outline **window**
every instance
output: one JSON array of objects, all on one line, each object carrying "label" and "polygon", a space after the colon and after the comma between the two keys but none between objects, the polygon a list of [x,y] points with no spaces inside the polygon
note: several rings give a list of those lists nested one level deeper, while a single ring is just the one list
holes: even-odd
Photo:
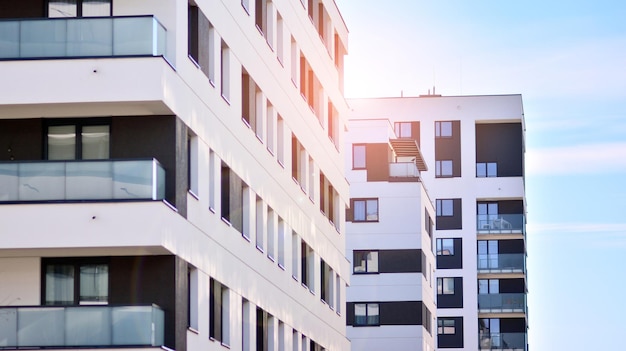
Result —
[{"label": "window", "polygon": [[188,138],[188,174],[189,190],[196,198],[199,194],[198,173],[199,147],[198,140],[197,136],[193,135],[189,135]]},{"label": "window", "polygon": [[358,222],[376,222],[379,220],[378,205],[378,199],[353,199],[351,205],[353,212],[353,221]]},{"label": "window", "polygon": [[497,163],[495,162],[488,162],[486,163],[477,163],[476,166],[476,177],[497,177]]},{"label": "window", "polygon": [[379,303],[355,303],[354,306],[355,309],[354,326],[375,326],[379,325]]},{"label": "window", "polygon": [[412,126],[411,122],[396,122],[394,125],[395,133],[398,138],[411,138],[412,136],[412,131],[411,133]]},{"label": "window", "polygon": [[335,228],[339,231],[340,226],[337,202],[339,197],[337,192],[334,187],[330,182],[323,172],[321,172],[319,177],[320,181],[320,210],[329,220]]},{"label": "window", "polygon": [[209,79],[212,85],[214,85],[215,75],[215,54],[216,50],[215,45],[215,31],[212,25],[202,11],[195,4],[188,4],[188,56],[193,62]]},{"label": "window", "polygon": [[65,305],[108,304],[109,278],[109,265],[101,260],[56,260],[45,260],[43,265],[44,283],[44,305]]},{"label": "window", "polygon": [[478,228],[479,230],[502,229],[504,223],[499,219],[498,202],[482,202],[477,204],[477,214]]},{"label": "window", "polygon": [[436,239],[436,254],[439,256],[454,255],[454,239],[450,238],[445,238],[447,239]]},{"label": "window", "polygon": [[286,229],[284,220],[279,216],[278,219],[278,226],[277,224],[278,234],[277,242],[278,248],[277,253],[278,263],[279,267],[284,268],[285,266],[285,237]]},{"label": "window", "polygon": [[333,142],[335,146],[339,145],[339,125],[338,116],[339,114],[336,109],[333,103],[329,99],[328,104],[328,113],[327,132],[329,139]]},{"label": "window", "polygon": [[353,273],[378,273],[378,251],[353,251]]},{"label": "window", "polygon": [[352,157],[353,163],[352,168],[355,169],[365,169],[366,167],[366,145],[360,144],[355,144],[352,149],[353,153],[353,159]]},{"label": "window", "polygon": [[112,9],[111,0],[48,0],[48,5],[47,9],[49,18],[66,17],[85,17],[108,16],[112,16]]},{"label": "window", "polygon": [[478,269],[495,269],[499,267],[498,240],[480,240],[477,242],[478,260]]},{"label": "window", "polygon": [[108,159],[110,156],[110,124],[97,122],[93,125],[93,121],[83,123],[55,122],[47,126],[46,143],[48,160],[81,160]]},{"label": "window", "polygon": [[281,115],[277,113],[277,161],[284,169],[285,157],[285,124],[283,119]]},{"label": "window", "polygon": [[301,248],[299,235],[294,231],[292,231],[292,276],[297,282],[300,278],[299,277],[300,270],[299,272],[299,264],[302,253],[299,248]]},{"label": "window", "polygon": [[320,276],[320,281],[321,291],[320,296],[321,300],[332,306],[334,302],[333,299],[333,291],[334,273],[331,267],[322,259],[320,259],[321,263],[320,268],[321,275]]},{"label": "window", "polygon": [[225,101],[230,102],[230,52],[229,48],[226,43],[222,39],[221,44],[220,77],[220,84],[221,94]]},{"label": "window", "polygon": [[439,160],[435,161],[435,176],[438,177],[452,177],[453,175],[453,161],[451,160]]},{"label": "window", "polygon": [[499,294],[499,279],[479,279],[478,282],[478,293],[481,294]]},{"label": "window", "polygon": [[274,210],[268,206],[267,209],[267,257],[274,261],[275,253],[276,229],[276,218]]},{"label": "window", "polygon": [[296,136],[292,132],[292,141],[291,145],[292,151],[292,178],[296,183],[302,187],[306,186],[305,185],[306,165],[306,152],[304,148]]},{"label": "window", "polygon": [[228,288],[212,278],[210,280],[210,295],[209,300],[210,308],[209,315],[210,319],[209,334],[210,338],[220,341],[224,344],[228,344],[230,331],[229,326],[229,292]]},{"label": "window", "polygon": [[188,301],[188,327],[195,330],[198,330],[198,272],[196,268],[189,266],[188,269],[188,294],[189,292]]},{"label": "window", "polygon": [[453,205],[454,202],[453,199],[437,199],[436,202],[436,215],[439,216],[454,216]]},{"label": "window", "polygon": [[335,304],[336,308],[336,312],[337,314],[341,314],[341,305],[342,307],[341,298],[341,278],[338,273],[337,275],[336,273],[335,280],[336,300]]},{"label": "window", "polygon": [[268,313],[258,306],[256,309],[256,351],[268,351],[269,337],[269,320],[271,317]]},{"label": "window", "polygon": [[456,334],[456,320],[451,318],[438,318],[438,335],[447,335]]},{"label": "window", "polygon": [[261,198],[256,194],[255,211],[255,216],[256,226],[255,230],[256,238],[256,246],[262,253],[264,249],[264,242],[266,219],[266,207]]},{"label": "window", "polygon": [[452,137],[452,121],[436,121],[435,124],[435,137],[437,138],[441,138]]},{"label": "window", "polygon": [[313,272],[314,272],[313,251],[310,246],[303,241],[301,241],[301,273],[302,285],[306,287],[311,291],[314,291],[314,287]]},{"label": "window", "polygon": [[455,279],[450,277],[446,277],[442,278],[437,278],[437,294],[440,295],[451,295],[455,294],[455,290],[454,283]]}]

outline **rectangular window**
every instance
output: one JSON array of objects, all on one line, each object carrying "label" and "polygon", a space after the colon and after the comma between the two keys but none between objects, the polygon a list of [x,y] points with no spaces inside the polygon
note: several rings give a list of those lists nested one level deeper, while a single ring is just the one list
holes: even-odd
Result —
[{"label": "rectangular window", "polygon": [[261,251],[265,250],[264,249],[265,223],[265,217],[266,213],[265,210],[265,206],[262,199],[257,195],[255,205],[255,220],[256,224],[255,228],[256,240],[256,247]]},{"label": "rectangular window", "polygon": [[266,99],[266,132],[267,140],[266,142],[267,146],[267,150],[273,155],[275,151],[275,143],[276,145],[275,137],[276,115],[276,111],[270,101]]},{"label": "rectangular window", "polygon": [[398,138],[411,138],[412,136],[412,126],[411,122],[396,122],[394,125],[395,133]]},{"label": "rectangular window", "polygon": [[314,291],[314,282],[313,278],[314,266],[313,260],[314,256],[313,251],[310,246],[303,241],[301,241],[301,274],[302,284],[306,287],[311,291]]},{"label": "rectangular window", "polygon": [[277,244],[278,248],[277,252],[278,260],[278,264],[280,268],[285,268],[285,237],[286,229],[284,220],[279,216],[278,219],[278,227],[277,225],[278,233]]},{"label": "rectangular window", "polygon": [[188,327],[195,330],[198,330],[198,272],[196,268],[189,266],[188,269],[188,290],[189,294],[188,299]]},{"label": "rectangular window", "polygon": [[441,256],[454,255],[454,239],[450,238],[446,238],[444,239],[436,239],[436,255]]},{"label": "rectangular window", "polygon": [[220,72],[220,83],[221,95],[230,105],[230,49],[222,39],[221,44],[221,49]]},{"label": "rectangular window", "polygon": [[328,104],[328,115],[327,130],[328,136],[335,146],[339,145],[339,125],[338,116],[339,114],[336,109],[333,103],[329,99]]},{"label": "rectangular window", "polygon": [[101,260],[84,260],[44,260],[43,266],[44,282],[44,305],[73,305],[108,304],[109,278],[109,265]]},{"label": "rectangular window", "polygon": [[454,212],[453,199],[437,199],[436,202],[436,215],[439,216],[454,216]]},{"label": "rectangular window", "polygon": [[478,282],[478,293],[481,294],[499,294],[499,279],[479,279]]},{"label": "rectangular window", "polygon": [[276,50],[277,58],[280,64],[284,66],[284,57],[285,53],[284,42],[285,37],[284,22],[282,16],[277,12],[277,31]]},{"label": "rectangular window", "polygon": [[353,271],[355,274],[360,273],[378,273],[378,251],[353,251]]},{"label": "rectangular window", "polygon": [[477,163],[476,166],[476,177],[497,177],[497,163],[495,162],[488,162],[486,163]]},{"label": "rectangular window", "polygon": [[198,181],[198,171],[199,147],[198,140],[197,136],[193,135],[188,135],[188,171],[189,191],[195,196],[199,196]]},{"label": "rectangular window", "polygon": [[112,16],[112,0],[48,0],[48,5],[47,9],[49,18],[68,17],[97,17]]},{"label": "rectangular window", "polygon": [[453,177],[453,160],[436,160],[435,163],[435,176],[438,177]]},{"label": "rectangular window", "polygon": [[210,338],[220,341],[224,344],[229,344],[229,292],[228,288],[212,278],[210,280],[210,294],[209,298],[210,310],[209,312],[210,316],[209,334]]},{"label": "rectangular window", "polygon": [[438,335],[447,335],[456,334],[456,320],[451,318],[438,318]]},{"label": "rectangular window", "polygon": [[354,303],[354,326],[379,326],[379,303]]},{"label": "rectangular window", "polygon": [[354,144],[352,148],[352,168],[355,169],[365,169],[366,167],[366,145],[360,144]]},{"label": "rectangular window", "polygon": [[335,303],[336,309],[336,313],[340,315],[342,311],[341,306],[342,306],[341,299],[341,289],[342,285],[341,282],[341,278],[338,273],[337,275],[336,273],[335,280],[336,301]]},{"label": "rectangular window", "polygon": [[285,159],[285,124],[283,119],[281,115],[277,113],[277,161],[284,169]]},{"label": "rectangular window", "polygon": [[258,306],[256,309],[256,351],[268,351],[269,335],[268,333],[269,329],[268,320],[269,318],[268,313]]},{"label": "rectangular window", "polygon": [[48,160],[83,160],[106,159],[110,157],[110,124],[86,124],[90,122],[80,123],[66,123],[62,122],[52,124],[47,126],[46,143]]},{"label": "rectangular window", "polygon": [[216,207],[215,203],[216,191],[216,172],[217,166],[216,162],[217,162],[215,153],[213,150],[209,150],[209,209],[213,212],[215,212],[215,207]]},{"label": "rectangular window", "polygon": [[302,253],[300,250],[301,247],[300,243],[300,239],[298,235],[295,231],[292,231],[292,276],[297,282],[300,278],[300,274],[299,276],[300,271],[299,267],[300,263],[300,256]]},{"label": "rectangular window", "polygon": [[451,295],[455,294],[454,279],[454,278],[449,277],[445,277],[443,278],[437,278],[437,294],[440,295]]},{"label": "rectangular window", "polygon": [[353,215],[353,222],[376,222],[379,220],[378,199],[351,199],[352,204],[351,204]]},{"label": "rectangular window", "polygon": [[267,209],[267,257],[274,260],[275,254],[276,228],[276,216],[274,210],[268,206]]},{"label": "rectangular window", "polygon": [[435,137],[438,138],[448,138],[452,137],[452,121],[436,121],[435,124]]}]

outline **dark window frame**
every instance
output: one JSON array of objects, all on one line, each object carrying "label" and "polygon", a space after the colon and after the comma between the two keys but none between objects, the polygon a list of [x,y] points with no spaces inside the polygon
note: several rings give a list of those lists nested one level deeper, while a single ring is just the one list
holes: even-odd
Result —
[{"label": "dark window frame", "polygon": [[[450,178],[454,177],[454,160],[448,159],[444,159],[446,160],[436,160],[435,163],[435,177],[438,178]],[[444,174],[443,172],[444,168],[443,166],[443,162],[449,162],[450,166],[449,173]]]},{"label": "dark window frame", "polygon": [[[439,317],[437,320],[437,335],[456,335],[456,319],[452,318]],[[454,332],[446,332],[446,328],[454,328]],[[451,322],[452,326],[448,325],[451,323],[445,323],[447,322]],[[448,324],[447,326],[445,325]]]},{"label": "dark window frame", "polygon": [[[362,302],[355,302],[354,305],[354,321],[353,326],[356,327],[363,327],[380,326],[380,304],[378,303]],[[358,323],[357,320],[357,316],[356,311],[357,305],[365,305],[365,323]],[[377,306],[378,310],[378,314],[376,319],[375,322],[371,323],[369,321],[370,316],[369,315],[369,307],[370,305],[375,306],[373,305]]]},{"label": "dark window frame", "polygon": [[[380,218],[380,206],[378,198],[353,198],[351,200],[352,222],[362,223],[373,222],[379,222]],[[364,202],[365,211],[363,220],[357,219],[356,212],[355,202]],[[368,201],[376,201],[376,219],[368,219]]]},{"label": "dark window frame", "polygon": [[[453,277],[441,277],[437,278],[437,295],[455,295],[455,278]],[[447,286],[445,282],[449,282],[450,280],[452,283],[452,289],[450,293],[450,291],[446,292],[445,286]]]},{"label": "dark window frame", "polygon": [[[454,217],[454,199],[436,199],[436,216],[439,217]],[[444,208],[444,200],[446,203],[450,202],[450,208],[451,212],[448,214],[448,212],[443,210],[448,208]]]},{"label": "dark window frame", "polygon": [[[453,256],[455,255],[454,250],[454,238],[437,238],[436,241],[436,255],[439,256]],[[450,248],[452,249],[448,251],[451,253],[445,254],[444,247],[452,247]],[[444,246],[444,242],[447,242],[450,241],[452,245],[446,245]]]},{"label": "dark window frame", "polygon": [[[110,259],[106,257],[81,257],[77,258],[42,258],[41,265],[41,295],[40,300],[42,306],[48,306],[46,299],[46,274],[48,266],[61,265],[68,265],[74,267],[73,296],[73,305],[81,305],[80,297],[80,288],[81,284],[80,277],[80,267],[88,265],[106,265],[110,268]],[[99,302],[87,303],[83,302],[82,304],[92,305],[108,305],[108,300],[105,302]],[[109,278],[107,290],[107,297],[110,298],[111,294],[111,282]],[[110,279],[110,269],[109,270],[108,274]]]},{"label": "dark window frame", "polygon": [[[59,17],[62,18],[83,18],[83,5],[85,1],[86,0],[76,0],[76,16],[74,17],[75,16]],[[46,0],[45,5],[45,16],[49,18],[50,14],[49,12],[51,0]],[[108,16],[113,16],[113,0],[103,0],[108,2],[110,11]],[[100,17],[98,16],[93,16],[94,17]],[[92,16],[88,16],[88,17],[92,17]],[[56,18],[58,17],[53,17]]]},{"label": "dark window frame", "polygon": [[[394,131],[397,138],[413,138],[412,131],[412,122],[405,121],[401,121],[399,122],[395,122],[394,125]],[[404,135],[402,132],[403,128],[402,130],[403,125],[408,125],[409,127],[409,135]]]},{"label": "dark window frame", "polygon": [[[380,273],[379,254],[379,250],[354,250],[353,253],[353,274],[378,274]],[[365,260],[365,271],[361,272],[354,271],[356,267],[355,264],[357,261],[357,257],[356,259],[357,254],[364,254]],[[376,253],[376,270],[370,270],[370,267],[368,265],[367,255],[372,254],[372,253]]]},{"label": "dark window frame", "polygon": [[109,151],[108,149],[109,159],[111,159],[112,135],[112,119],[108,117],[95,117],[93,118],[79,118],[75,119],[73,118],[51,119],[45,121],[42,135],[43,141],[43,153],[45,160],[49,159],[48,154],[49,150],[48,145],[48,132],[50,127],[61,126],[75,126],[75,158],[72,160],[92,160],[90,159],[83,159],[82,154],[82,146],[83,142],[80,136],[82,136],[82,131],[83,127],[96,126],[108,126],[109,130]]}]

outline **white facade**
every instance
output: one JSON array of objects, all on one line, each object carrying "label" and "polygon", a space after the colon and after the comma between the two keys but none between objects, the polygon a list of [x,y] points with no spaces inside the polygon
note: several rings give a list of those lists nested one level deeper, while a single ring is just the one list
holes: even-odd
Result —
[{"label": "white facade", "polygon": [[[44,306],[55,283],[46,269],[57,269],[60,263],[82,268],[96,261],[107,267],[108,293],[98,304],[160,304],[149,296],[166,301],[164,341],[142,345],[183,350],[347,350],[351,347],[345,333],[345,287],[349,283],[350,267],[345,255],[344,209],[349,197],[343,167],[343,134],[347,107],[342,94],[343,58],[347,45],[347,30],[334,1],[151,1],[112,0],[113,29],[125,25],[120,17],[146,32],[147,38],[113,38],[113,53],[98,54],[108,46],[77,28],[85,43],[60,29],[53,42],[47,42],[46,30],[32,26],[32,20],[21,19],[27,10],[42,23],[65,24],[72,29],[77,19],[44,19],[48,14],[16,0],[5,15],[16,18],[0,22],[0,32],[32,30],[39,39],[33,44],[26,36],[8,38],[0,52],[0,140],[5,150],[0,159],[0,309],[18,316],[25,311],[7,306]],[[74,131],[77,160],[49,162],[54,145],[52,127],[72,125],[85,133],[92,124],[107,127],[107,156],[86,173],[49,173],[47,166],[53,163],[68,170],[76,165],[94,166],[79,151],[88,148],[86,136]],[[14,337],[26,325],[7,326],[8,338],[0,331],[0,347],[51,346],[65,348],[92,346],[118,348],[111,344],[81,345],[65,340],[29,340]],[[108,175],[127,161],[134,167],[136,158],[154,158],[145,169],[148,179],[141,185]],[[85,28],[95,30],[111,24],[88,19],[83,8]],[[148,191],[141,201],[129,201],[133,189]],[[169,268],[161,274],[144,262],[158,262]],[[128,50],[129,54],[116,54],[115,46],[125,41]],[[83,54],[56,50],[76,44]],[[22,165],[34,165],[34,172],[24,174]],[[35,44],[45,49],[27,52]],[[25,196],[29,186],[36,192]]]},{"label": "white facade", "polygon": [[[441,290],[435,315],[440,319],[453,318],[447,322],[457,323],[452,329],[442,324],[433,328],[439,349],[463,350],[498,349],[526,350],[526,339],[525,218],[525,196],[523,166],[524,140],[524,119],[521,95],[443,97],[431,95],[414,98],[394,98],[350,99],[351,119],[368,120],[374,125],[382,118],[387,119],[393,124],[400,122],[418,122],[419,146],[428,167],[420,176],[435,207],[437,224],[434,233],[437,267],[436,278],[455,280],[458,298],[458,283],[462,281],[462,300],[453,303]],[[451,263],[449,252],[438,244],[459,243],[463,257],[458,265]],[[358,233],[368,230],[360,227]],[[439,239],[454,239],[445,242]],[[457,334],[452,337],[444,334]]]},{"label": "white facade", "polygon": [[[351,284],[347,291],[348,335],[352,344],[352,350],[406,350],[410,349],[435,350],[433,326],[436,322],[434,315],[436,309],[434,297],[434,271],[435,265],[430,221],[434,216],[433,205],[419,177],[420,172],[415,162],[409,162],[390,142],[397,138],[388,119],[371,120],[351,120],[348,126],[349,131],[346,138],[346,162],[347,178],[350,184],[351,216],[346,222],[348,257],[352,262]],[[378,314],[374,319],[359,321],[359,306],[364,304],[377,306]],[[375,214],[368,209],[366,218],[359,218],[359,201],[374,201],[377,205]],[[363,164],[358,164],[356,147],[363,147],[364,153],[377,149],[383,151],[375,157],[368,155]],[[360,258],[365,252],[375,256],[364,270]],[[411,171],[399,174],[395,172],[396,168]],[[414,157],[421,157],[416,147]],[[380,177],[374,174],[380,171],[384,174]]]}]

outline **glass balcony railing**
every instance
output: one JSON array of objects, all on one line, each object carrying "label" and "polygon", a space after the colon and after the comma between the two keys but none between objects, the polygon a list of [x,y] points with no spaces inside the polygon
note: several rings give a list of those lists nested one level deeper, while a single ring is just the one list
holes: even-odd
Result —
[{"label": "glass balcony railing", "polygon": [[157,306],[87,306],[65,307],[44,306],[30,307],[6,307],[0,308],[0,348],[71,347],[147,346],[162,346],[164,342],[164,311]]},{"label": "glass balcony railing", "polygon": [[490,312],[524,312],[526,308],[526,294],[522,293],[503,293],[499,294],[478,294],[478,304],[479,312],[487,313]]},{"label": "glass balcony railing", "polygon": [[154,16],[135,16],[131,17],[59,18],[47,18],[12,20],[0,20],[0,59],[91,57],[138,56],[166,56],[166,30]]},{"label": "glass balcony railing", "polygon": [[105,160],[83,161],[47,161],[25,162],[6,162],[0,163],[0,202],[59,201],[94,200],[162,200],[165,196],[165,171],[158,161],[154,159],[146,160]]},{"label": "glass balcony railing", "polygon": [[524,233],[524,228],[525,220],[523,214],[498,214],[496,215],[477,215],[477,230],[479,234],[497,234],[510,233],[515,234]]},{"label": "glass balcony railing", "polygon": [[414,162],[398,162],[394,163],[389,163],[389,173],[390,177],[395,178],[418,178],[420,174],[418,168]]},{"label": "glass balcony railing", "polygon": [[526,350],[526,341],[527,337],[526,333],[488,333],[479,336],[479,350],[500,350],[521,351]]},{"label": "glass balcony railing", "polygon": [[494,273],[525,272],[525,254],[521,253],[519,254],[478,254],[477,260],[479,273]]}]

